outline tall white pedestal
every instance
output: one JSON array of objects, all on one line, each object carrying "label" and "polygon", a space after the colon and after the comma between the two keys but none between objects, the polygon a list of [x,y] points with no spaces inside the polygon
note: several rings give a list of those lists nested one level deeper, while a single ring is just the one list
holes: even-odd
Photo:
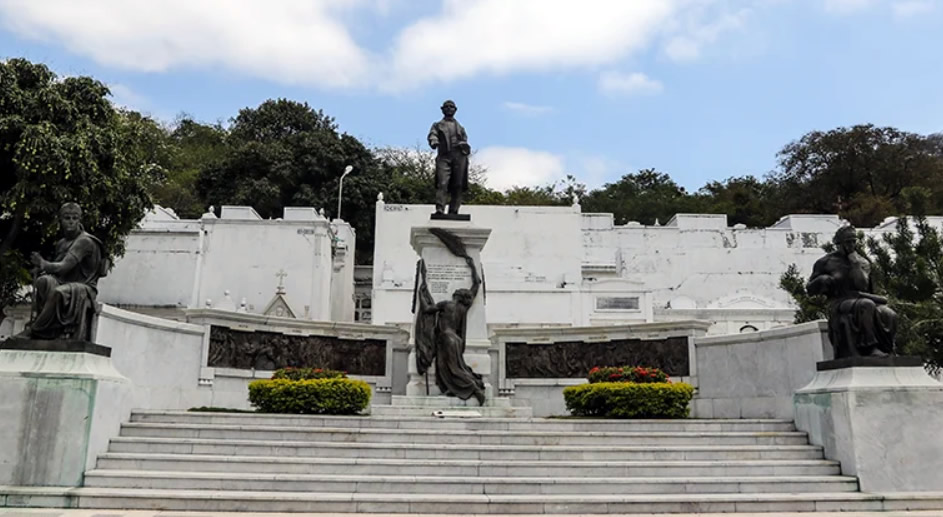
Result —
[{"label": "tall white pedestal", "polygon": [[[831,369],[820,369],[809,384],[795,393],[794,399],[797,428],[808,433],[812,444],[823,446],[827,458],[840,461],[843,475],[858,476],[861,491],[881,493],[943,490],[943,441],[939,434],[943,426],[943,385],[928,375],[922,367],[903,357],[885,361],[888,366],[850,366]],[[870,358],[863,360],[840,360],[825,362],[834,365],[840,361],[860,364],[867,363]]]},{"label": "tall white pedestal", "polygon": [[[472,287],[472,274],[464,258],[456,256],[434,235],[430,232],[430,228],[436,227],[445,229],[458,237],[464,245],[468,254],[473,260],[480,277],[482,273],[480,255],[492,229],[474,226],[470,221],[458,221],[438,220],[430,221],[429,225],[412,227],[410,237],[410,243],[419,256],[424,260],[427,271],[426,281],[433,299],[437,302],[450,299],[455,289]],[[487,331],[484,302],[484,286],[481,286],[467,315],[465,361],[477,373],[481,375],[485,384],[486,405],[495,405],[491,359],[488,352],[491,346]],[[410,351],[408,362],[409,379],[406,390],[407,397],[427,396],[426,378],[417,372],[415,348]],[[435,365],[429,369],[428,396],[442,396],[435,384]],[[465,402],[454,399],[455,405],[465,406]]]}]

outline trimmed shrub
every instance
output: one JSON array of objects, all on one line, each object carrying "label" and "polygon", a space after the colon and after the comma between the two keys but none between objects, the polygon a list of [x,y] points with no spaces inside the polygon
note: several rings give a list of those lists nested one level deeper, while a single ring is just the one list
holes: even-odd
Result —
[{"label": "trimmed shrub", "polygon": [[615,367],[611,366],[599,367],[597,366],[590,370],[588,377],[589,383],[618,382],[655,383],[670,383],[669,376],[659,369],[651,367],[629,366]]},{"label": "trimmed shrub", "polygon": [[586,416],[616,418],[686,418],[689,413],[688,405],[693,395],[693,387],[685,383],[654,383],[602,382],[566,387],[563,392],[567,409],[575,416]]},{"label": "trimmed shrub", "polygon": [[275,371],[270,379],[306,380],[313,379],[342,378],[347,378],[346,372],[336,370],[320,368],[304,368],[286,367]]},{"label": "trimmed shrub", "polygon": [[370,386],[364,381],[342,378],[328,378],[324,379],[293,380],[285,379],[259,380],[249,383],[249,400],[261,412],[266,413],[350,415],[359,413],[368,406],[371,396]]}]

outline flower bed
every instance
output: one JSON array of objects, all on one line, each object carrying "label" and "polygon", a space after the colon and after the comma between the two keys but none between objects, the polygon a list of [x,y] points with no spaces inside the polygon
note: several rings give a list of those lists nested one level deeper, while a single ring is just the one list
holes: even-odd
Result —
[{"label": "flower bed", "polygon": [[365,382],[346,378],[346,373],[332,370],[304,368],[286,368],[275,372],[271,380],[256,380],[249,384],[249,400],[260,412],[267,413],[352,415],[359,413],[369,405],[371,394],[370,386]]},{"label": "flower bed", "polygon": [[673,383],[665,373],[656,368],[622,366],[624,367],[594,367],[588,374],[589,383],[565,388],[563,393],[567,409],[575,416],[615,418],[686,418],[689,413],[689,404],[693,394],[693,387],[685,383]]},{"label": "flower bed", "polygon": [[590,383],[614,382],[659,383],[671,383],[668,375],[658,368],[622,366],[623,367],[595,367],[589,371],[588,379]]}]

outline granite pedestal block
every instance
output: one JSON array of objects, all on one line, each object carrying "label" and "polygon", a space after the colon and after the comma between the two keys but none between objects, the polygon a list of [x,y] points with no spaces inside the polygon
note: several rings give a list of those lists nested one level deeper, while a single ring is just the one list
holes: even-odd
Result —
[{"label": "granite pedestal block", "polygon": [[862,492],[884,492],[943,491],[943,441],[938,437],[943,425],[943,385],[928,375],[919,362],[908,358],[850,358],[819,363],[815,377],[809,384],[796,392],[794,399],[797,429],[808,433],[812,444],[824,446],[826,458],[840,461],[843,474],[857,476]]},{"label": "granite pedestal block", "polygon": [[85,470],[93,468],[96,457],[105,451],[110,438],[117,435],[121,424],[129,416],[132,397],[132,384],[112,366],[109,348],[81,341],[65,340],[36,340],[13,338],[0,344],[0,485],[81,487]]}]

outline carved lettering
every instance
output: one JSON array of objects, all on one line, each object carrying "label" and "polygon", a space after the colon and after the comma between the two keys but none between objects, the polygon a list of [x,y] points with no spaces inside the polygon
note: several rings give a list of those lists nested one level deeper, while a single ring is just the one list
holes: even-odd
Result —
[{"label": "carved lettering", "polygon": [[471,273],[466,264],[427,264],[427,274],[426,278],[431,294],[436,298],[450,296],[456,289],[463,288],[467,288],[471,286]]}]

